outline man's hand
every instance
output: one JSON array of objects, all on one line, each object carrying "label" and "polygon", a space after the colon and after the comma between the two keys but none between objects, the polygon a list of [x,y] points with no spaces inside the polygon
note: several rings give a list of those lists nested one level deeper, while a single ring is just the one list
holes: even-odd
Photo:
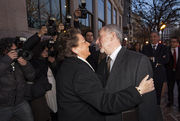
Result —
[{"label": "man's hand", "polygon": [[78,18],[81,16],[81,12],[79,9],[75,10],[74,15],[74,17],[75,21],[79,19]]},{"label": "man's hand", "polygon": [[48,32],[46,31],[48,31],[46,26],[42,26],[38,34],[39,38],[40,37],[45,34]]},{"label": "man's hand", "polygon": [[20,56],[17,60],[20,65],[25,66],[27,63],[27,61],[21,57]]},{"label": "man's hand", "polygon": [[6,54],[12,59],[12,60],[17,59],[18,55],[16,51],[17,50],[12,50]]},{"label": "man's hand", "polygon": [[139,93],[142,95],[146,93],[150,92],[154,90],[154,82],[152,78],[148,79],[149,77],[149,75],[147,75],[141,82],[138,87],[135,88],[139,91]]}]

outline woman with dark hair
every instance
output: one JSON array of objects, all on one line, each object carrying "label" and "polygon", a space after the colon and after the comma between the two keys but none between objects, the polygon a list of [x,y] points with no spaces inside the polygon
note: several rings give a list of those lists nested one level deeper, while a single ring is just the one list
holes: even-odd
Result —
[{"label": "woman with dark hair", "polygon": [[35,69],[36,75],[34,84],[32,86],[31,90],[32,96],[31,105],[34,116],[34,120],[37,121],[46,121],[50,120],[50,111],[46,101],[45,95],[47,91],[51,89],[51,85],[48,81],[47,73],[48,71],[48,63],[47,59],[48,57],[48,53],[47,42],[41,42],[33,49],[32,54],[33,52],[33,57],[31,61],[31,63]]},{"label": "woman with dark hair", "polygon": [[58,71],[56,80],[57,82],[57,91],[58,111],[58,115],[59,121],[104,121],[106,117],[104,117],[106,113],[117,113],[131,108],[142,102],[141,101],[141,95],[154,90],[153,82],[152,79],[147,81],[148,76],[144,78],[142,82],[140,83],[139,87],[130,87],[124,90],[115,93],[111,93],[109,90],[103,89],[101,82],[98,78],[92,67],[85,59],[90,55],[89,48],[89,44],[84,38],[78,30],[72,29],[65,33],[61,36],[59,38],[61,44],[59,47],[59,56],[64,60],[61,65]]},{"label": "woman with dark hair", "polygon": [[141,52],[141,46],[139,42],[138,42],[134,43],[134,44],[132,48],[132,50],[137,52]]}]

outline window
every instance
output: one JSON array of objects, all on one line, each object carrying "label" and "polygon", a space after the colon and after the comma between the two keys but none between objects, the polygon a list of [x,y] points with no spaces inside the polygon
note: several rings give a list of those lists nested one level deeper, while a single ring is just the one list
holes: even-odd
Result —
[{"label": "window", "polygon": [[66,5],[66,0],[61,0],[61,22],[65,23],[66,13],[67,3]]},{"label": "window", "polygon": [[114,7],[113,12],[113,24],[117,24],[117,13]]},{"label": "window", "polygon": [[112,6],[109,0],[108,0],[107,7],[107,24],[111,24],[112,22],[112,16],[111,12],[112,10]]},{"label": "window", "polygon": [[103,26],[103,22],[99,20],[98,21],[98,29],[100,30]]},{"label": "window", "polygon": [[60,6],[59,1],[60,0],[53,0],[55,1],[51,3],[51,8],[52,12],[51,10],[51,15],[55,17],[56,19],[60,20],[60,9],[59,4]]},{"label": "window", "polygon": [[122,18],[120,14],[119,19],[119,26],[121,29],[122,25]]},{"label": "window", "polygon": [[63,23],[65,20],[67,8],[67,7],[66,3],[67,4],[66,0],[52,0],[54,1],[50,0],[26,0],[27,8],[27,14],[28,26],[34,28],[39,28],[43,25],[45,25],[49,17],[55,17],[58,22],[60,19]]},{"label": "window", "polygon": [[104,0],[98,0],[98,16],[103,22],[104,20]]}]

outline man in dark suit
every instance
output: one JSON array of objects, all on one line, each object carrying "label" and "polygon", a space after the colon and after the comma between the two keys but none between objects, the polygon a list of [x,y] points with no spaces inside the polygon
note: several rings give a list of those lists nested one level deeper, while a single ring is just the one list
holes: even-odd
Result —
[{"label": "man in dark suit", "polygon": [[169,61],[167,65],[167,72],[168,82],[167,80],[168,88],[168,101],[169,101],[167,105],[169,107],[173,105],[173,101],[174,95],[173,96],[174,86],[175,82],[177,82],[178,90],[178,100],[179,112],[180,110],[180,59],[179,61],[180,53],[180,48],[177,46],[179,46],[179,42],[177,37],[173,37],[172,39],[171,37],[171,47],[169,49],[169,53],[170,57]]},{"label": "man in dark suit", "polygon": [[[111,58],[110,65],[107,63],[109,63],[109,59],[105,59],[98,65],[98,69],[97,71],[100,76],[102,78],[103,83],[104,87],[112,92],[116,92],[118,90],[122,90],[126,88],[131,85],[131,86],[135,86],[139,84],[139,80],[141,80],[146,74],[150,74],[151,78],[152,76],[152,70],[150,62],[147,57],[139,53],[134,52],[127,49],[121,46],[122,38],[122,34],[120,28],[115,25],[107,25],[102,28],[99,33],[99,39],[95,42],[99,45],[101,53],[105,52],[107,54],[108,58]],[[154,91],[143,96],[143,103],[139,105],[133,109],[129,111],[118,114],[107,115],[106,117],[106,121],[123,121],[127,119],[125,118],[129,118],[128,121],[133,121],[132,115],[138,114],[136,116],[138,117],[138,121],[157,121],[157,114],[158,116],[157,110],[159,107],[156,103],[156,96],[155,91]],[[107,79],[108,80],[104,81],[103,80]]]},{"label": "man in dark suit", "polygon": [[160,105],[161,99],[161,94],[162,90],[163,82],[166,81],[166,75],[165,77],[166,73],[165,64],[167,64],[169,59],[169,55],[168,52],[167,47],[161,44],[159,44],[160,38],[159,34],[157,33],[159,32],[152,32],[150,36],[151,42],[151,43],[143,47],[142,53],[146,55],[150,59],[153,70],[153,75],[155,86],[155,88],[157,96],[157,104]]}]

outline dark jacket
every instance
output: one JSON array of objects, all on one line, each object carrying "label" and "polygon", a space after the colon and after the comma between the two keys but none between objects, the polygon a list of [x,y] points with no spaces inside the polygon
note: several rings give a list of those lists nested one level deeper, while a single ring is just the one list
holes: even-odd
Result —
[{"label": "dark jacket", "polygon": [[[174,60],[173,55],[171,51],[171,48],[169,48],[168,51],[170,57],[169,60],[168,64],[166,65],[167,69],[167,73],[168,75],[172,73],[174,64]],[[176,79],[180,80],[180,47],[178,47],[178,59],[176,63],[175,75],[175,79]]]},{"label": "dark jacket", "polygon": [[118,91],[116,93],[112,94],[107,90],[103,89],[101,81],[100,81],[95,73],[90,67],[90,66],[83,61],[77,58],[69,58],[65,59],[60,68],[58,71],[56,79],[57,83],[57,93],[58,109],[58,113],[59,121],[104,121],[104,114],[102,113],[113,113],[120,112],[135,106],[141,102],[141,97],[138,92],[134,87],[129,87],[128,89],[121,91],[116,90]]},{"label": "dark jacket", "polygon": [[38,98],[44,96],[46,92],[47,91],[51,89],[51,85],[48,81],[47,73],[48,71],[48,63],[46,59],[42,58],[35,58],[37,59],[33,59],[32,58],[31,63],[35,70],[36,74],[35,81],[34,79],[34,84],[32,86],[32,90],[31,88],[32,94],[32,99]]},{"label": "dark jacket", "polygon": [[144,46],[142,52],[144,54],[148,57],[154,57],[155,59],[154,63],[151,59],[150,62],[151,60],[151,64],[153,69],[154,75],[153,73],[154,77],[153,77],[155,81],[159,81],[163,82],[166,81],[166,76],[163,76],[167,74],[166,73],[165,64],[167,64],[169,60],[169,55],[167,47],[161,44],[158,44],[157,48],[153,54],[153,50],[151,44],[147,44],[149,45]]},{"label": "dark jacket", "polygon": [[[33,81],[35,76],[35,72],[33,68],[29,62],[28,62],[26,66],[22,66],[17,62],[13,62],[13,61],[9,56],[5,55],[0,57],[0,106],[13,106],[18,104],[24,101],[24,94],[25,90],[26,80],[29,81]],[[13,72],[12,67],[13,63],[15,67],[15,69]]]},{"label": "dark jacket", "polygon": [[[105,88],[111,91],[112,92],[116,92],[116,91],[125,89],[130,86],[138,86],[141,81],[147,74],[151,76],[149,77],[152,77],[152,70],[150,62],[147,57],[139,53],[134,52],[126,49],[127,48],[122,47],[122,48],[118,54],[114,63],[112,67],[111,71],[107,80],[105,81],[104,82],[106,75],[105,71],[106,63],[106,59],[102,60],[102,61],[99,65],[97,72],[103,77],[104,77],[103,83]],[[157,110],[159,107],[156,103],[156,98],[155,91],[148,93],[143,95],[142,97],[143,103],[142,103],[139,105],[138,106],[139,117],[139,121],[157,121]],[[120,113],[118,114],[114,114],[106,116],[106,121],[122,121],[122,114]]]}]

